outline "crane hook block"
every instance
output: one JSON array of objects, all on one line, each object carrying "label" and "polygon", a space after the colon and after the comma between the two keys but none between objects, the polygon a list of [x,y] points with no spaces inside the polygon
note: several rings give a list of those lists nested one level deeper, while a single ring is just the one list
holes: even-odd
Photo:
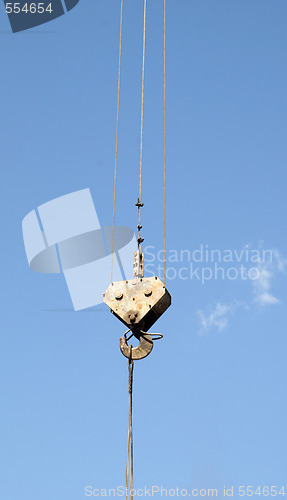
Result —
[{"label": "crane hook block", "polygon": [[133,331],[143,332],[147,332],[150,328],[171,304],[171,296],[164,285],[159,278],[155,277],[140,278],[126,281],[112,282],[103,295],[103,302],[109,306],[112,313],[129,328]]}]

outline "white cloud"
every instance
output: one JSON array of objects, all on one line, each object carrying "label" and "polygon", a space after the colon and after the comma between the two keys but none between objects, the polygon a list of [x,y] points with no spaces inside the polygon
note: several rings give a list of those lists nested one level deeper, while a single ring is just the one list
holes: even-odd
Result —
[{"label": "white cloud", "polygon": [[272,250],[272,256],[274,259],[273,263],[277,265],[277,271],[280,272],[284,273],[286,271],[287,267],[287,259],[282,258],[279,252],[275,249],[276,250]]},{"label": "white cloud", "polygon": [[285,272],[286,261],[282,260],[278,251],[273,251],[273,256],[275,257],[275,261],[265,262],[259,262],[257,268],[257,273],[258,277],[253,281],[253,286],[254,302],[262,306],[273,304],[277,304],[281,301],[271,293],[271,284],[276,272]]},{"label": "white cloud", "polygon": [[197,315],[200,325],[200,333],[206,333],[213,329],[215,329],[220,332],[226,328],[229,321],[230,315],[234,313],[237,308],[242,307],[247,310],[256,304],[262,307],[279,304],[280,300],[275,296],[271,289],[272,287],[272,283],[279,273],[283,273],[287,271],[287,259],[282,258],[278,250],[273,249],[271,253],[271,258],[259,261],[252,266],[255,272],[254,277],[256,276],[256,278],[249,281],[253,289],[253,298],[245,301],[234,300],[231,304],[218,302],[213,310],[209,309],[207,313],[200,310],[197,311]]},{"label": "white cloud", "polygon": [[232,311],[232,307],[226,304],[218,303],[215,308],[214,311],[207,315],[204,314],[200,309],[197,313],[199,319],[202,332],[206,332],[215,327],[220,333],[227,326],[228,322],[228,316]]}]

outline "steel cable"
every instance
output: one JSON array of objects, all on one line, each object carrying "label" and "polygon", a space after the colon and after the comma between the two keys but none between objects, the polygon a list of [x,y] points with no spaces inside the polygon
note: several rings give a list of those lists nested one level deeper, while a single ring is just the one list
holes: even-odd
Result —
[{"label": "steel cable", "polygon": [[114,181],[113,209],[113,213],[112,236],[111,260],[111,281],[112,283],[113,271],[113,261],[114,245],[115,223],[115,214],[116,192],[117,170],[118,143],[119,116],[120,92],[121,68],[121,62],[122,40],[122,36],[123,14],[123,0],[121,0],[120,26],[119,52],[118,78],[117,106],[116,130],[115,160]]}]

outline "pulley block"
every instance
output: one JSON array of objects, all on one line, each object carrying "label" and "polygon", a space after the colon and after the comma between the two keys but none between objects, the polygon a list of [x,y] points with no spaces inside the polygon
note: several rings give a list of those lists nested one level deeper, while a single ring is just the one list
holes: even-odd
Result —
[{"label": "pulley block", "polygon": [[140,278],[130,280],[115,282],[111,283],[103,295],[103,300],[110,308],[111,312],[131,330],[136,329],[139,331],[147,332],[150,328],[171,304],[171,296],[164,285],[159,278],[155,277]]}]

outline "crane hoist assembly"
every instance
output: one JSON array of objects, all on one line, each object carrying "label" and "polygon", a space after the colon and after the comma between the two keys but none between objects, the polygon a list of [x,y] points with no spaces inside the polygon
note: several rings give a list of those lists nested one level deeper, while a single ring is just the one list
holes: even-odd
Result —
[{"label": "crane hoist assembly", "polygon": [[[132,420],[132,397],[134,361],[147,357],[152,352],[154,340],[162,338],[162,334],[149,333],[150,329],[171,305],[172,298],[165,285],[166,265],[166,84],[166,0],[163,0],[163,47],[163,129],[164,144],[163,159],[163,217],[164,263],[164,283],[158,276],[144,277],[144,254],[141,248],[143,240],[141,233],[141,210],[143,206],[142,196],[143,123],[144,97],[145,56],[146,36],[146,14],[147,0],[143,0],[144,5],[143,26],[143,37],[141,103],[140,130],[139,192],[136,204],[138,211],[138,223],[137,228],[138,232],[137,243],[138,247],[133,259],[133,279],[113,282],[113,259],[114,249],[116,193],[118,142],[121,65],[123,18],[123,0],[121,0],[119,49],[118,79],[116,133],[113,207],[112,244],[111,259],[111,277],[110,284],[103,294],[103,301],[110,309],[111,313],[125,325],[128,329],[120,339],[120,349],[123,355],[128,359],[129,381],[128,385],[129,403],[128,450],[126,468],[126,489],[125,500],[127,500],[127,491],[130,484],[130,498],[133,498],[133,443]],[[135,348],[127,342],[133,337],[139,342]]]}]

